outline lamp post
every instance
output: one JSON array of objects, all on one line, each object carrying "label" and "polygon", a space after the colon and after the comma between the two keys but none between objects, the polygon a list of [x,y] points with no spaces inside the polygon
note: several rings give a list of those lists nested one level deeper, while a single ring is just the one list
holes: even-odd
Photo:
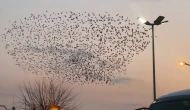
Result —
[{"label": "lamp post", "polygon": [[166,17],[162,16],[160,16],[153,22],[155,23],[149,23],[151,22],[147,21],[141,17],[136,18],[141,22],[146,25],[148,25],[152,27],[152,51],[153,65],[153,97],[154,95],[153,99],[156,100],[156,88],[155,73],[155,56],[154,41],[154,26],[156,25],[160,25],[169,21],[164,21],[162,20]]},{"label": "lamp post", "polygon": [[190,64],[189,64],[185,62],[181,61],[179,64],[182,66],[183,66],[185,65],[190,66]]}]

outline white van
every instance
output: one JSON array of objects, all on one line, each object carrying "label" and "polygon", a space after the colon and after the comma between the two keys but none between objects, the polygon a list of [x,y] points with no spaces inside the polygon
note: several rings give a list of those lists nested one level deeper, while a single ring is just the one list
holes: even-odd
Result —
[{"label": "white van", "polygon": [[171,93],[164,95],[158,98],[151,104],[149,108],[143,107],[144,108],[134,109],[137,110],[190,110],[190,89],[186,90],[184,90]]}]

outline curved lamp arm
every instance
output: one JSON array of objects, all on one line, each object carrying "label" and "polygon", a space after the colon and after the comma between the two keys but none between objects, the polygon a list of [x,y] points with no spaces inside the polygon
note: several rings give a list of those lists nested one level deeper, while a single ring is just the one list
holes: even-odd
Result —
[{"label": "curved lamp arm", "polygon": [[1,107],[3,107],[7,110],[9,110],[5,107],[7,106],[1,105],[0,106]]}]

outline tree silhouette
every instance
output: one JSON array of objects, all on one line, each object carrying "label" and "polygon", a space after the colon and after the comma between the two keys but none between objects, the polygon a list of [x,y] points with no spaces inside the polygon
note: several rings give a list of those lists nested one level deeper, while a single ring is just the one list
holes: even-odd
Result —
[{"label": "tree silhouette", "polygon": [[145,50],[147,46],[150,42],[149,35],[145,32],[149,31],[144,28],[145,27],[140,27],[139,24],[132,23],[128,18],[120,15],[113,16],[107,12],[104,14],[86,13],[88,12],[80,13],[75,13],[70,11],[65,13],[64,12],[56,13],[54,12],[49,14],[48,12],[38,15],[31,14],[31,16],[19,20],[12,23],[10,29],[5,29],[5,33],[1,35],[5,44],[8,54],[12,56],[16,61],[18,66],[22,67],[24,70],[33,72],[35,74],[44,74],[46,75],[55,74],[55,62],[60,71],[58,76],[66,77],[72,82],[74,81],[78,83],[81,82],[92,83],[98,81],[105,82],[106,84],[110,84],[112,79],[118,74],[126,73],[127,65],[131,63],[134,56]]},{"label": "tree silhouette", "polygon": [[49,110],[51,106],[57,106],[61,108],[59,109],[70,110],[76,110],[80,108],[79,104],[76,104],[76,100],[75,100],[77,95],[73,90],[62,83],[53,81],[53,80],[44,79],[41,81],[36,79],[34,83],[24,83],[20,88],[20,94],[21,92],[20,100],[18,103],[18,108],[26,110]]}]

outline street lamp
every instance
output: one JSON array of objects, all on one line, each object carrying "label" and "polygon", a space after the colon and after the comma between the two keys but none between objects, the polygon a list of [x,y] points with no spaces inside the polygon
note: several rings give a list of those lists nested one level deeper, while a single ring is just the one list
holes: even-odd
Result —
[{"label": "street lamp", "polygon": [[179,64],[181,65],[179,66],[184,66],[185,65],[190,66],[190,64],[189,64],[185,62],[181,61]]},{"label": "street lamp", "polygon": [[155,59],[154,44],[154,26],[156,25],[160,25],[164,23],[167,23],[169,21],[164,21],[162,20],[166,17],[162,16],[160,16],[153,22],[155,23],[149,23],[151,22],[147,21],[141,17],[138,17],[137,19],[144,24],[148,25],[152,27],[152,49],[153,63],[153,93],[154,97],[153,97],[155,101],[156,99],[156,88],[155,73]]}]

